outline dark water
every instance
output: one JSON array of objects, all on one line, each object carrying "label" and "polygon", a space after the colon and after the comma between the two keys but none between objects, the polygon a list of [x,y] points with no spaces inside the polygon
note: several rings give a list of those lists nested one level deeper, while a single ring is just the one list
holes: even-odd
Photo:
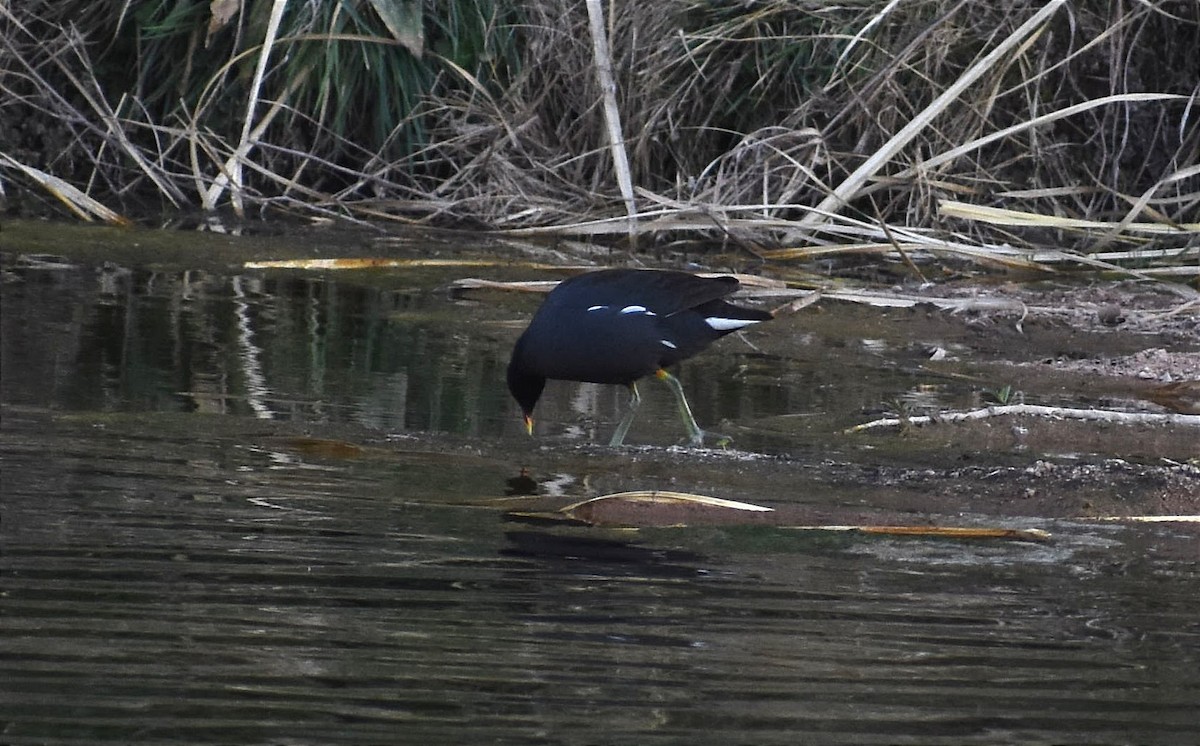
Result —
[{"label": "dark water", "polygon": [[[531,301],[458,298],[441,289],[449,275],[414,272],[382,282],[378,276],[225,275],[145,269],[31,266],[10,263],[3,291],[0,574],[0,744],[233,743],[243,744],[496,743],[1194,744],[1200,742],[1200,572],[1194,536],[1169,525],[1125,526],[1026,520],[1055,534],[1052,543],[974,543],[797,533],[762,527],[623,531],[544,527],[505,518],[532,480],[568,501],[598,488],[666,488],[814,503],[851,498],[779,488],[750,496],[733,489],[754,479],[756,467],[732,462],[693,468],[643,453],[571,455],[572,440],[605,440],[623,402],[615,393],[571,386],[554,388],[540,416],[541,438],[530,445],[501,384],[509,346]],[[797,412],[821,412],[827,428],[854,421],[886,397],[963,407],[973,394],[966,387],[921,385],[904,367],[905,349],[888,348],[889,365],[869,366],[880,346],[813,339],[808,348],[849,348],[834,370],[728,341],[683,372],[699,420],[732,428]],[[737,442],[744,448],[803,454],[818,447],[808,430],[747,428]],[[663,444],[682,436],[666,397],[647,397],[648,415],[634,426],[630,441]]]}]

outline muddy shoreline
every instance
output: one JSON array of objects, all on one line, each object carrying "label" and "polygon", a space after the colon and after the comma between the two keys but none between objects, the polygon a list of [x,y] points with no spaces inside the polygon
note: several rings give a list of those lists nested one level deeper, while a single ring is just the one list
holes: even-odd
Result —
[{"label": "muddy shoreline", "polygon": [[[833,496],[839,510],[872,510],[898,513],[1084,519],[1133,515],[1200,515],[1200,426],[1092,423],[1026,417],[1000,418],[846,435],[844,429],[911,405],[902,401],[866,406],[835,421],[817,409],[712,426],[735,435],[774,437],[772,455],[654,445],[612,449],[544,436],[532,442],[471,441],[440,433],[422,433],[426,445],[451,453],[494,459],[501,470],[528,463],[540,482],[558,470],[586,475],[590,495],[633,489],[678,489],[767,504],[800,500],[810,491]],[[885,309],[826,299],[790,318],[776,319],[750,346],[736,347],[744,361],[737,375],[759,376],[764,387],[775,385],[780,371],[831,391],[851,381],[828,370],[827,358],[851,371],[897,371],[898,396],[941,381],[976,392],[977,406],[1030,399],[1099,410],[1200,416],[1200,305],[1196,291],[1184,285],[1129,280],[1067,279],[1015,282],[980,274],[977,279],[873,289],[877,292],[966,300],[954,311],[931,304]],[[458,240],[383,242],[354,233],[334,241],[335,231],[309,232],[302,241],[185,236],[163,232],[96,230],[6,224],[3,264],[6,282],[18,282],[25,267],[63,263],[93,267],[98,276],[146,266],[165,276],[201,267],[210,272],[241,276],[243,261],[266,258],[404,255],[496,259],[498,248],[490,239],[465,249]],[[530,246],[503,268],[453,267],[413,272],[324,273],[341,283],[430,288],[442,293],[455,278],[474,275],[513,279],[558,279],[562,273],[523,268],[519,257],[566,261],[563,253]],[[495,345],[508,345],[530,309],[529,299],[482,293],[452,300],[465,312],[495,315]],[[368,429],[323,426],[321,437],[402,449]],[[591,254],[574,257],[580,263],[596,264],[611,257]],[[791,273],[793,268],[764,266],[763,275]],[[288,277],[321,277],[290,270]]]}]

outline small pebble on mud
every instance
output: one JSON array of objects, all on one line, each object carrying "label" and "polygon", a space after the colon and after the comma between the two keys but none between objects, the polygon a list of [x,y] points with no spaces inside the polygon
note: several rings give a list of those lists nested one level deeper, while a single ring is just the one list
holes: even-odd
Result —
[{"label": "small pebble on mud", "polygon": [[1114,303],[1104,304],[1099,310],[1097,314],[1100,322],[1107,326],[1116,326],[1127,321],[1120,306]]}]

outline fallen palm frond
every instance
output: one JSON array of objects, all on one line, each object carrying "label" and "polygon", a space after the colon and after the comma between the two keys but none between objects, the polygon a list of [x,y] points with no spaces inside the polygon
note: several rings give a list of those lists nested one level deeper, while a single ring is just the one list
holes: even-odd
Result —
[{"label": "fallen palm frond", "polygon": [[878,419],[849,428],[844,432],[854,433],[877,428],[915,426],[944,423],[970,421],[1006,416],[1030,416],[1060,419],[1073,419],[1124,424],[1176,425],[1190,427],[1200,427],[1200,415],[1165,413],[1126,412],[1095,409],[1080,409],[1063,407],[1017,404],[995,406],[964,412],[947,412],[929,416],[915,416]]}]

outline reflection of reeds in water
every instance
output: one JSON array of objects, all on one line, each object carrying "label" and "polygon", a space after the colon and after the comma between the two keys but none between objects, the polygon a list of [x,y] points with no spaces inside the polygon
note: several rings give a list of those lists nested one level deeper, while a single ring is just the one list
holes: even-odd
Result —
[{"label": "reflection of reeds in water", "polygon": [[113,411],[186,411],[325,424],[354,423],[389,432],[438,431],[472,435],[495,434],[518,422],[503,386],[503,370],[511,340],[488,325],[446,312],[425,296],[305,278],[217,277],[194,272],[178,273],[135,271],[116,276],[79,269],[58,271],[63,281],[53,286],[29,281],[5,295],[4,359],[21,363],[4,366],[7,400],[47,402],[66,409]]},{"label": "reflection of reeds in water", "polygon": [[[173,206],[279,205],[319,214],[481,222],[500,227],[559,226],[622,213],[596,71],[610,66],[642,233],[720,237],[749,246],[855,242],[885,252],[932,251],[944,240],[954,258],[983,263],[1000,246],[1126,244],[1125,248],[1177,249],[1198,232],[1200,128],[1188,126],[1200,53],[1200,12],[1191,0],[1155,0],[1126,8],[1098,3],[1068,8],[1059,0],[1019,14],[1003,3],[934,1],[813,6],[793,3],[604,3],[609,60],[597,58],[584,4],[294,2],[248,3],[241,14],[213,19],[209,4],[20,3],[3,10],[5,56],[13,70],[0,101],[0,167],[15,178],[38,183],[85,214],[100,214],[85,198],[111,193],[151,195]],[[1170,253],[1131,261],[1193,266],[1194,255]],[[1004,208],[1004,215],[972,213],[977,206]]]},{"label": "reflection of reeds in water", "polygon": [[430,430],[478,435],[501,427],[506,413],[501,374],[504,345],[476,322],[438,313],[424,297],[331,282],[304,279],[267,282],[260,311],[263,367],[278,396],[301,402],[289,414],[302,420],[351,422],[396,432]]}]

